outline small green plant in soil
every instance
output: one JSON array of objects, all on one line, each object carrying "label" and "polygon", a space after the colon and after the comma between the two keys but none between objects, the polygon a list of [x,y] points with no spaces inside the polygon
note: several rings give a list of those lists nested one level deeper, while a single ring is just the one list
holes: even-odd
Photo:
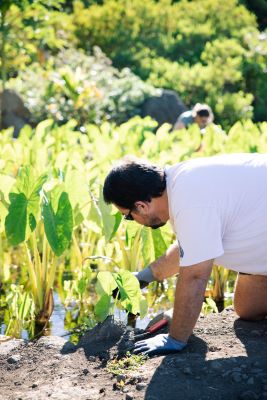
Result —
[{"label": "small green plant in soil", "polygon": [[112,373],[114,375],[127,375],[128,372],[131,371],[137,370],[140,366],[144,364],[148,357],[141,354],[139,355],[133,355],[129,352],[127,352],[125,357],[118,359],[117,358],[109,361],[106,368],[108,372]]}]

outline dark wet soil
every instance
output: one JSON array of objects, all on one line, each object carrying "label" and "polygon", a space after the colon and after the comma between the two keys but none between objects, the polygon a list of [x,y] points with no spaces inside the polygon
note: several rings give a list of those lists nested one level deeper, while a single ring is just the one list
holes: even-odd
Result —
[{"label": "dark wet soil", "polygon": [[239,320],[231,309],[226,309],[220,314],[211,314],[206,317],[200,317],[186,349],[174,355],[163,356],[150,359],[133,371],[126,371],[118,377],[106,371],[106,365],[109,360],[124,352],[126,347],[131,343],[132,332],[125,333],[125,328],[119,324],[115,324],[110,320],[84,335],[77,346],[58,337],[44,337],[35,342],[26,342],[22,340],[11,340],[0,344],[0,400],[52,399],[63,400],[131,400],[135,399],[158,400],[227,400],[235,399],[246,400],[267,400],[267,319],[260,322],[248,322]]}]

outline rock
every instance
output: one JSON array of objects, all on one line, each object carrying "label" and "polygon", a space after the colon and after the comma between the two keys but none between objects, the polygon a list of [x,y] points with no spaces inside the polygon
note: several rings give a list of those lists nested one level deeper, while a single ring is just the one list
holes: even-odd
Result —
[{"label": "rock", "polygon": [[2,123],[0,129],[5,129],[10,127],[14,127],[13,137],[17,138],[21,129],[22,129],[25,124],[29,124],[31,116],[30,111],[26,108],[22,99],[17,92],[13,90],[7,89],[2,93],[0,95],[0,109],[2,112]]},{"label": "rock", "polygon": [[130,392],[126,394],[125,399],[126,400],[133,400],[134,398],[134,394],[131,392]]},{"label": "rock", "polygon": [[33,383],[31,387],[33,388],[33,389],[38,387],[38,384],[37,383]]},{"label": "rock", "polygon": [[175,91],[167,90],[162,90],[161,96],[154,96],[149,98],[145,100],[144,104],[142,106],[141,115],[142,117],[151,116],[155,120],[156,120],[160,126],[164,123],[168,123],[174,125],[179,115],[188,109],[186,107]]},{"label": "rock", "polygon": [[121,374],[117,375],[116,378],[117,382],[121,382],[121,381],[125,382],[126,380],[126,376]]},{"label": "rock", "polygon": [[88,375],[89,374],[89,370],[86,368],[87,369],[83,369],[83,371],[82,371],[84,375]]},{"label": "rock", "polygon": [[10,356],[7,360],[8,363],[10,364],[14,364],[18,363],[21,359],[21,356],[19,355],[14,355]]},{"label": "rock", "polygon": [[136,388],[136,390],[140,391],[144,390],[147,386],[146,384],[142,383],[137,383]]},{"label": "rock", "polygon": [[5,355],[9,353],[14,351],[14,350],[19,348],[26,344],[26,342],[22,339],[14,339],[4,342],[2,342],[0,346],[0,355]]},{"label": "rock", "polygon": [[38,347],[47,349],[56,348],[62,348],[64,345],[65,347],[67,342],[64,338],[56,336],[43,336],[38,340],[37,345]]},{"label": "rock", "polygon": [[95,362],[96,361],[96,357],[94,356],[89,356],[88,359],[88,361]]}]

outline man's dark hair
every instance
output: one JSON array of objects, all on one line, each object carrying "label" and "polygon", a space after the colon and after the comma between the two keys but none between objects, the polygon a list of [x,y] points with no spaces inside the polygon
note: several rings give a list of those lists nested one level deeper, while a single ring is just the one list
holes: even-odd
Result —
[{"label": "man's dark hair", "polygon": [[113,167],[107,176],[104,183],[103,192],[104,199],[106,203],[112,203],[121,207],[129,209],[133,209],[136,201],[146,201],[150,202],[152,198],[161,196],[166,188],[166,177],[163,169],[157,166],[153,165],[141,160],[130,158],[124,158],[120,163]]},{"label": "man's dark hair", "polygon": [[199,110],[197,113],[198,116],[201,117],[209,117],[210,115],[210,114],[209,110],[205,109],[201,109],[203,110]]}]

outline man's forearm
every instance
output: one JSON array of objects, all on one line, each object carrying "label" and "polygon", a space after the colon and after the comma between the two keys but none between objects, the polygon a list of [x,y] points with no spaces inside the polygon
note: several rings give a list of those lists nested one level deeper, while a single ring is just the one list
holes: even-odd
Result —
[{"label": "man's forearm", "polygon": [[204,278],[194,278],[190,280],[181,278],[181,275],[177,283],[175,296],[174,309],[172,323],[170,329],[170,335],[174,338],[182,342],[186,342],[191,334],[201,311],[205,290],[208,281]]},{"label": "man's forearm", "polygon": [[162,280],[172,276],[178,273],[179,271],[179,250],[178,243],[173,243],[168,249],[164,255],[160,257],[155,261],[150,264],[150,267],[154,277],[156,278],[154,279],[160,281]]}]

